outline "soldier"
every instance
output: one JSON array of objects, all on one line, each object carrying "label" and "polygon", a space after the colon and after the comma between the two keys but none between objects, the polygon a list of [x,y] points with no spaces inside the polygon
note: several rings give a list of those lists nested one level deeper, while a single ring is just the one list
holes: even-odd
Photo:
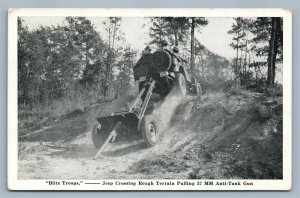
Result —
[{"label": "soldier", "polygon": [[152,50],[151,50],[150,46],[148,46],[142,51],[142,55],[148,54],[151,53]]},{"label": "soldier", "polygon": [[163,50],[167,49],[168,44],[169,45],[167,41],[166,40],[162,40],[161,42],[161,46]]},{"label": "soldier", "polygon": [[173,52],[177,54],[178,52],[179,54],[179,48],[176,46],[173,47]]}]

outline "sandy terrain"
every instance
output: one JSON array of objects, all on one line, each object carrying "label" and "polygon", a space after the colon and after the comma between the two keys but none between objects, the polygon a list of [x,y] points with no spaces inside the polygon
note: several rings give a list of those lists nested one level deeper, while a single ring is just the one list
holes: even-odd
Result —
[{"label": "sandy terrain", "polygon": [[126,104],[127,100],[117,100],[91,107],[83,113],[65,116],[51,125],[38,130],[29,132],[19,137],[19,152],[18,179],[136,179],[201,178],[247,178],[278,179],[282,178],[282,98],[268,98],[258,93],[243,92],[233,93],[213,92],[207,93],[201,97],[191,97],[183,98],[169,97],[166,102],[157,105],[154,113],[160,118],[164,131],[158,144],[148,149],[139,136],[120,138],[108,145],[101,157],[95,160],[93,158],[97,152],[92,143],[91,130],[96,123],[96,117],[104,115],[117,110]]}]

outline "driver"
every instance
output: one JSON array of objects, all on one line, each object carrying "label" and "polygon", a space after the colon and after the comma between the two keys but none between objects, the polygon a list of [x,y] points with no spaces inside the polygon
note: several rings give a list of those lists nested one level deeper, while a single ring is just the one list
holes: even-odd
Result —
[{"label": "driver", "polygon": [[142,55],[143,55],[151,53],[151,51],[152,51],[150,46],[146,46],[146,48],[142,51]]}]

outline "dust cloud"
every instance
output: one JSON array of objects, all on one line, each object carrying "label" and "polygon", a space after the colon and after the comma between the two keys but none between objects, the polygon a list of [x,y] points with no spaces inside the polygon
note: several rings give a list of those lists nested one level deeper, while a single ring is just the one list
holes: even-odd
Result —
[{"label": "dust cloud", "polygon": [[183,96],[179,94],[177,90],[175,89],[173,89],[164,100],[156,104],[153,113],[153,115],[159,119],[163,128],[168,128],[171,120],[175,112],[177,107],[180,105],[183,100]]}]

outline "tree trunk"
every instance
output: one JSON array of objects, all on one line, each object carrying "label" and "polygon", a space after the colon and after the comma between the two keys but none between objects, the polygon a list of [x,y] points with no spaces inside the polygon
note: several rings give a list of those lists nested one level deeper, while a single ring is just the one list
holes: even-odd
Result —
[{"label": "tree trunk", "polygon": [[109,26],[108,28],[108,32],[109,44],[109,48],[111,48],[111,30]]},{"label": "tree trunk", "polygon": [[236,59],[235,74],[235,88],[237,84],[237,79],[239,74],[238,65],[238,50],[239,52],[238,48],[239,50],[238,46],[239,42],[237,39],[237,46],[236,51],[237,51],[236,55]]},{"label": "tree trunk", "polygon": [[282,18],[277,17],[276,19],[277,21],[277,27],[278,39],[281,45],[282,47],[283,45],[283,39],[282,24],[283,26],[282,22],[283,24]]},{"label": "tree trunk", "polygon": [[250,57],[250,53],[248,51],[248,72],[250,70],[250,66],[251,62]]},{"label": "tree trunk", "polygon": [[267,83],[268,87],[269,85],[273,85],[275,80],[275,72],[276,66],[275,66],[277,51],[278,46],[277,44],[278,38],[277,33],[277,29],[279,24],[277,23],[277,19],[273,17],[272,20],[272,25],[271,36],[269,42],[268,62],[268,70]]},{"label": "tree trunk", "polygon": [[247,55],[248,47],[247,49],[248,41],[246,41],[245,50],[244,64],[244,74],[246,74],[247,68]]},{"label": "tree trunk", "polygon": [[278,52],[278,48],[280,44],[283,48],[283,35],[281,27],[282,23],[281,25],[282,22],[280,17],[276,17],[275,19],[276,23],[276,28],[275,32],[276,30],[275,39],[275,56],[273,62],[273,79],[272,84],[275,84],[276,68],[276,57]]},{"label": "tree trunk", "polygon": [[175,46],[178,46],[178,39],[177,32],[174,28],[174,32],[175,42]]},{"label": "tree trunk", "polygon": [[86,61],[86,67],[87,67],[89,62],[88,61],[88,42],[86,42],[86,56],[85,59],[86,57],[85,63]]},{"label": "tree trunk", "polygon": [[191,33],[191,71],[193,72],[195,68],[195,63],[194,56],[195,52],[194,39],[195,22],[195,18],[193,17],[192,17]]},{"label": "tree trunk", "polygon": [[113,35],[112,40],[112,49],[114,49],[115,38],[117,29],[116,27],[116,23],[114,23]]},{"label": "tree trunk", "polygon": [[199,63],[201,64],[201,77],[203,80],[204,72],[204,64],[202,52],[200,52],[200,59]]},{"label": "tree trunk", "polygon": [[107,95],[107,78],[105,81],[103,78],[102,83],[102,94],[104,99],[106,99]]}]

